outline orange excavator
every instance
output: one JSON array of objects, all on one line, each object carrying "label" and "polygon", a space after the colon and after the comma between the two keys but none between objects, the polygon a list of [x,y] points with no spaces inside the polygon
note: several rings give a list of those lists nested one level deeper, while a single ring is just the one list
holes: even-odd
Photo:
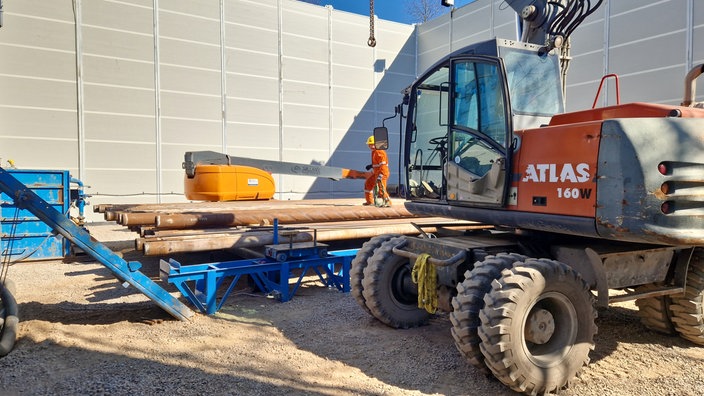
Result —
[{"label": "orange excavator", "polygon": [[[366,242],[353,260],[350,275],[353,295],[361,307],[378,320],[396,329],[425,325],[436,311],[449,312],[455,344],[462,355],[479,370],[489,373],[515,391],[530,394],[552,393],[562,388],[588,364],[597,329],[595,308],[634,299],[644,326],[656,331],[680,336],[699,345],[704,344],[704,104],[696,102],[696,78],[704,72],[704,65],[695,66],[685,77],[685,97],[680,105],[633,103],[564,113],[560,49],[573,30],[602,3],[577,0],[566,1],[506,0],[521,15],[521,40],[494,39],[470,45],[441,59],[404,91],[403,103],[407,107],[405,131],[401,134],[407,209],[414,214],[455,218],[493,225],[492,230],[470,231],[462,235],[378,236]],[[388,130],[375,129],[376,144],[388,143]]]}]

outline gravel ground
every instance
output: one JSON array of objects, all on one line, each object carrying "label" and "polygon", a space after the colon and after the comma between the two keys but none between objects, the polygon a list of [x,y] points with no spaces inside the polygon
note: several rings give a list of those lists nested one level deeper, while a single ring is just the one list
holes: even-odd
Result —
[{"label": "gravel ground", "polygon": [[[372,318],[357,305],[352,296],[325,287],[313,280],[307,281],[291,301],[283,303],[244,290],[232,297],[218,314],[211,316],[197,315],[190,322],[178,322],[140,294],[121,287],[107,269],[86,257],[73,260],[24,263],[11,266],[8,277],[15,282],[20,312],[19,336],[13,352],[0,359],[0,395],[185,395],[202,394],[229,395],[515,395],[494,379],[488,378],[466,363],[454,347],[447,315],[437,315],[427,327],[395,331]],[[592,364],[562,395],[704,395],[704,349],[679,338],[665,336],[649,331],[638,322],[634,304],[624,304],[599,312],[596,348],[591,355]],[[92,234],[129,259],[143,262],[143,272],[156,278],[158,270],[157,259],[141,257],[131,247],[136,235],[117,225],[101,223],[89,226]],[[227,258],[223,253],[175,256],[181,263],[201,263]]]}]

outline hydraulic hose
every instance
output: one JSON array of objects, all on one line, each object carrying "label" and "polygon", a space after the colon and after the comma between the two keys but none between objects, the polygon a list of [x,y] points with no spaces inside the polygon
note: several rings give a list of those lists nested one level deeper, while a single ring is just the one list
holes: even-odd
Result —
[{"label": "hydraulic hose", "polygon": [[18,309],[16,301],[10,290],[12,287],[4,283],[0,283],[0,298],[2,301],[2,311],[0,327],[0,357],[7,355],[14,347],[16,341],[18,322],[19,324]]}]

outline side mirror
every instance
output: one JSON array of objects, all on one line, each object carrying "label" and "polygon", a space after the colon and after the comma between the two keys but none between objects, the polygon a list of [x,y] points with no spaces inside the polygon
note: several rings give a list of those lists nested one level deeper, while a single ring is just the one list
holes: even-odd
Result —
[{"label": "side mirror", "polygon": [[386,127],[376,127],[373,132],[375,144],[375,148],[378,150],[387,150],[389,146],[388,141],[388,131]]}]

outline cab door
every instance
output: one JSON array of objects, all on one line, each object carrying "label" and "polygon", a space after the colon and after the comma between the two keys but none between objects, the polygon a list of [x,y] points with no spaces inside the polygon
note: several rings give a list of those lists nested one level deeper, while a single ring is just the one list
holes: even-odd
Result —
[{"label": "cab door", "polygon": [[443,166],[444,186],[447,202],[452,205],[483,206],[504,206],[509,179],[512,135],[512,121],[505,69],[500,58],[483,56],[473,56],[452,59],[450,63],[450,85],[448,134],[446,144],[448,153]]},{"label": "cab door", "polygon": [[508,180],[507,173],[510,168],[510,143],[512,139],[512,121],[504,64],[498,57],[474,55],[451,58],[436,65],[414,83],[409,92],[410,99],[406,137],[405,152],[407,175],[410,200],[425,201],[430,203],[478,206],[500,206],[504,204]]}]

